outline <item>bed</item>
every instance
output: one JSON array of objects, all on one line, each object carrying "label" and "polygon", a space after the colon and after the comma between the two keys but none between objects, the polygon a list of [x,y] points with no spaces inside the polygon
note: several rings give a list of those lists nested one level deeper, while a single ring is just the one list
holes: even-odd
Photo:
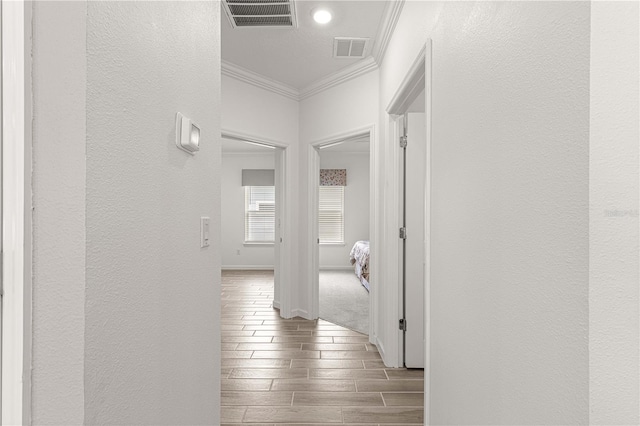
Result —
[{"label": "bed", "polygon": [[354,245],[350,253],[350,263],[355,267],[355,274],[358,278],[363,286],[369,291],[369,264],[370,252],[369,241],[357,241]]}]

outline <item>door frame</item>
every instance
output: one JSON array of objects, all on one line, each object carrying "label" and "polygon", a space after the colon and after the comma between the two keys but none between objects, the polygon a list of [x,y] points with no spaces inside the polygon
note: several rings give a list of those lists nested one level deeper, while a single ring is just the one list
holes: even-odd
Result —
[{"label": "door frame", "polygon": [[2,56],[1,60],[2,90],[2,219],[2,279],[3,287],[2,310],[2,351],[1,360],[2,424],[31,424],[31,299],[32,225],[31,206],[31,121],[32,115],[31,76],[31,3],[23,1],[2,1]]},{"label": "door frame", "polygon": [[307,191],[308,221],[308,249],[309,257],[308,261],[309,269],[308,281],[311,287],[308,304],[311,308],[310,319],[317,319],[319,315],[319,232],[318,228],[319,180],[320,162],[319,151],[324,147],[336,144],[360,136],[369,136],[369,190],[370,194],[369,203],[369,238],[371,250],[370,263],[369,332],[369,342],[376,343],[377,300],[378,296],[376,286],[377,280],[375,274],[376,270],[370,268],[375,266],[377,234],[377,215],[375,214],[377,206],[376,177],[376,128],[375,123],[367,126],[359,128],[316,141],[308,145],[308,187]]},{"label": "door frame", "polygon": [[[430,400],[431,393],[430,384],[430,377],[432,373],[430,362],[431,356],[431,266],[431,209],[432,195],[431,191],[432,147],[432,40],[428,39],[405,76],[386,109],[388,116],[391,140],[389,145],[393,153],[392,158],[400,158],[400,149],[398,141],[400,136],[400,128],[398,120],[407,110],[420,93],[424,90],[425,104],[426,144],[425,148],[427,171],[424,178],[425,212],[424,250],[425,256],[424,292],[425,322],[425,368],[429,373],[424,380],[424,424],[429,426]],[[391,245],[388,260],[388,277],[392,279],[395,273],[401,269],[400,260],[398,255],[399,247],[399,242],[398,247]],[[390,177],[390,188],[399,188],[400,173],[393,173]],[[388,234],[394,234],[397,239],[398,226],[387,226]],[[399,224],[399,217],[394,218],[392,214],[388,225]],[[397,339],[401,348],[402,336],[401,331],[396,327]],[[398,285],[398,299],[401,300],[402,287]],[[388,281],[398,283],[397,274],[395,280]],[[398,312],[403,307],[398,306]],[[404,357],[401,353],[399,358]]]},{"label": "door frame", "polygon": [[291,266],[288,260],[292,257],[290,239],[293,234],[291,227],[291,218],[293,214],[291,210],[292,186],[288,176],[291,176],[291,166],[293,162],[291,150],[287,144],[272,140],[259,136],[251,135],[232,130],[222,129],[221,136],[227,139],[253,143],[275,148],[275,174],[276,184],[283,189],[276,205],[276,234],[274,244],[274,307],[280,310],[281,318],[292,318],[291,285]]}]

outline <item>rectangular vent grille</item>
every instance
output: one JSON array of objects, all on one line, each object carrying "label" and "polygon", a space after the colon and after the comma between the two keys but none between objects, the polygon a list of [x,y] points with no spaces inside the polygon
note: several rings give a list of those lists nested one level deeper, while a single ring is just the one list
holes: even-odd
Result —
[{"label": "rectangular vent grille", "polygon": [[365,58],[369,40],[369,38],[358,38],[336,37],[334,40],[334,58]]},{"label": "rectangular vent grille", "polygon": [[227,15],[233,28],[244,27],[293,28],[298,27],[295,13],[295,6],[293,0],[223,0],[223,4]]}]

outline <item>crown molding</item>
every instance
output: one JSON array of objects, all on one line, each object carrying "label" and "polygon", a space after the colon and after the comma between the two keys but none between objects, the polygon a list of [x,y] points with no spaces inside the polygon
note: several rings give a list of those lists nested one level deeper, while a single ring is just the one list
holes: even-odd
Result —
[{"label": "crown molding", "polygon": [[405,0],[397,0],[387,3],[385,10],[384,15],[376,37],[376,46],[375,44],[373,55],[378,65],[382,63],[389,43],[398,22]]},{"label": "crown molding", "polygon": [[264,89],[296,101],[300,101],[300,93],[297,89],[293,87],[261,75],[239,66],[223,60],[221,66],[221,74],[252,85],[259,88]]},{"label": "crown molding", "polygon": [[303,100],[328,89],[348,81],[372,71],[378,69],[378,65],[373,57],[370,56],[358,62],[323,78],[302,89],[300,93],[300,99]]}]

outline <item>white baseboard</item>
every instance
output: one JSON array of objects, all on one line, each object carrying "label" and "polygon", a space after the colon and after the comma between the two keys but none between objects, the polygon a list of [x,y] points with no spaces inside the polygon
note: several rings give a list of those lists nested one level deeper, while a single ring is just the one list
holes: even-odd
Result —
[{"label": "white baseboard", "polygon": [[322,266],[318,269],[323,270],[348,270],[353,271],[355,267],[351,266]]},{"label": "white baseboard", "polygon": [[291,311],[293,317],[300,317],[311,320],[311,318],[308,312],[308,311],[301,309],[295,309]]},{"label": "white baseboard", "polygon": [[223,265],[220,270],[274,270],[274,266],[272,265]]},{"label": "white baseboard", "polygon": [[280,309],[280,303],[279,301],[275,301],[274,299],[273,303],[273,307],[276,309]]},{"label": "white baseboard", "polygon": [[388,364],[385,359],[386,359],[386,352],[384,346],[380,340],[376,338],[376,343],[375,343],[379,353],[385,366],[388,366]]}]

